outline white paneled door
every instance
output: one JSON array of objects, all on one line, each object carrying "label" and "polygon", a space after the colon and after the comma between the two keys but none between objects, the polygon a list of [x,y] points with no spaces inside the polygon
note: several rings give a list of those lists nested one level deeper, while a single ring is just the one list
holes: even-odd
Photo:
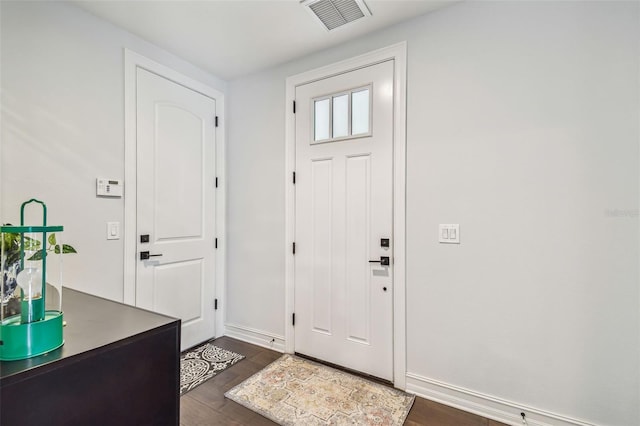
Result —
[{"label": "white paneled door", "polygon": [[393,60],[381,63],[298,86],[295,93],[296,102],[295,265],[295,351],[299,353],[388,380],[393,380],[393,273]]},{"label": "white paneled door", "polygon": [[215,257],[215,154],[216,150],[215,127],[216,104],[215,100],[143,69],[137,68],[137,232],[136,306],[182,319],[182,349],[214,337]]}]

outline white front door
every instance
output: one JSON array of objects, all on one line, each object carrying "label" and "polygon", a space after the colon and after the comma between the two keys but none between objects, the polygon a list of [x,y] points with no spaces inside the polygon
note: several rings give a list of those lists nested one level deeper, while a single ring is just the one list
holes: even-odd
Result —
[{"label": "white front door", "polygon": [[216,101],[210,98],[143,69],[137,67],[137,237],[136,306],[182,319],[182,350],[214,337],[215,257],[215,156],[216,148],[215,131]]},{"label": "white front door", "polygon": [[[295,352],[303,354],[391,381],[393,377],[393,273],[393,60],[380,63],[296,87],[295,137],[296,141],[295,232]],[[389,258],[389,265],[380,264],[381,257]]]}]

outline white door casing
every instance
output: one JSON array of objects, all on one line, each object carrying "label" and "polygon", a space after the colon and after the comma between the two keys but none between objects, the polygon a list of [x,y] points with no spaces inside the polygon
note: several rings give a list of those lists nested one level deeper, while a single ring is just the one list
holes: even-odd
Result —
[{"label": "white door casing", "polygon": [[[388,380],[393,379],[392,348],[392,266],[369,262],[383,256],[392,257],[393,110],[393,62],[391,60],[296,87],[296,104],[299,108],[296,118],[296,213],[295,296],[296,330],[295,351],[307,355]],[[368,92],[367,112],[370,108],[371,132],[366,136],[342,138],[319,143],[314,141],[314,103],[330,104],[333,99],[324,100],[328,94],[336,94],[333,115],[351,116],[344,107],[354,90]],[[381,247],[381,238],[391,240],[390,248]],[[349,129],[342,125],[340,135]]]},{"label": "white door casing", "polygon": [[[225,214],[224,131],[224,94],[209,86],[125,48],[125,163],[124,282],[123,301],[131,305],[142,306],[183,319],[182,342],[183,349],[206,339],[224,334],[224,304],[217,303],[219,309],[214,311],[214,302],[224,298]],[[153,121],[157,121],[153,130],[153,162],[149,158],[149,145],[138,141],[145,131],[138,122],[143,110],[139,110],[138,101],[145,98],[138,92],[146,90],[144,84],[159,85],[156,89],[167,91],[153,108]],[[183,127],[179,149],[174,149],[171,134],[178,127]],[[140,250],[164,256],[140,262]],[[198,140],[198,134],[207,141],[200,147],[188,142]],[[149,234],[150,244],[140,243],[140,234]],[[150,78],[154,82],[139,83],[139,74]],[[197,208],[187,206],[198,202],[198,192],[202,201]],[[157,212],[149,213],[154,203],[160,206]],[[153,278],[158,278],[159,287],[153,290]],[[149,170],[154,168],[158,170],[150,180]],[[199,281],[201,285],[197,290],[194,284]],[[173,125],[162,125],[163,120]],[[198,303],[194,295],[201,296]],[[150,111],[150,103],[145,107]]]},{"label": "white door casing", "polygon": [[291,250],[291,245],[296,239],[296,213],[295,208],[296,202],[295,185],[293,185],[291,176],[296,166],[296,121],[300,108],[295,114],[292,105],[296,97],[296,88],[312,82],[390,60],[393,61],[393,223],[393,267],[391,271],[394,285],[392,289],[393,301],[393,382],[395,387],[404,389],[406,385],[406,353],[405,246],[405,223],[406,151],[406,41],[346,60],[287,78],[286,87],[287,114],[285,118],[286,130],[286,162],[287,166],[286,185],[286,229],[285,244],[286,262],[285,291],[285,351],[292,354],[296,349],[298,317],[294,328],[292,321],[295,306],[296,282],[295,258]]}]

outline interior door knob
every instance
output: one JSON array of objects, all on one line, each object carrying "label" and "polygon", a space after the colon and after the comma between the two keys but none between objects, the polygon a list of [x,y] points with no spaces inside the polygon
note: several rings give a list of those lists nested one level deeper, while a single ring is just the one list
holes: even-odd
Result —
[{"label": "interior door knob", "polygon": [[383,266],[387,266],[390,265],[390,257],[386,256],[382,256],[381,255],[380,260],[370,260],[369,263],[379,263]]},{"label": "interior door knob", "polygon": [[151,257],[158,257],[163,255],[161,254],[150,254],[149,251],[141,251],[140,254],[140,260],[147,260]]}]

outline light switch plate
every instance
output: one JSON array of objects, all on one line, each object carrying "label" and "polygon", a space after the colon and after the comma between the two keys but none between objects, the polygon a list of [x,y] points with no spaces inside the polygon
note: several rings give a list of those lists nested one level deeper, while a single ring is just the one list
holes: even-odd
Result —
[{"label": "light switch plate", "polygon": [[107,240],[115,240],[120,239],[120,222],[107,222]]},{"label": "light switch plate", "polygon": [[460,235],[459,224],[439,224],[439,243],[456,244],[460,244]]}]

